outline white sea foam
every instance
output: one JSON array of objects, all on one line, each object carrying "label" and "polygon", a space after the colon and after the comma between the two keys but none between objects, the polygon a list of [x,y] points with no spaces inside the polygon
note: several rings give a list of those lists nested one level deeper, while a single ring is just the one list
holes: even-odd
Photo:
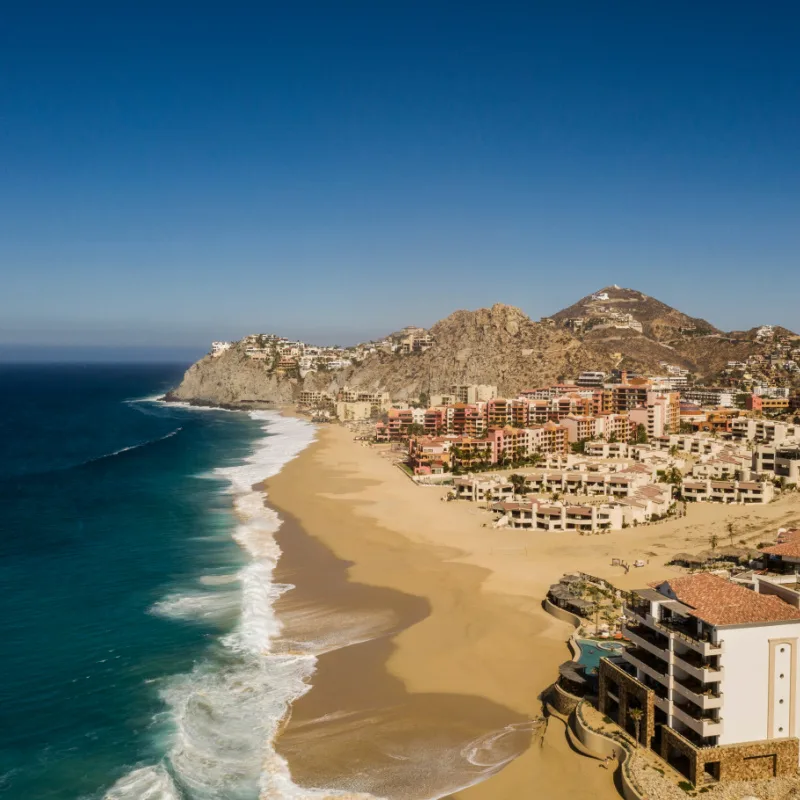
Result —
[{"label": "white sea foam", "polygon": [[167,618],[186,620],[203,620],[219,621],[228,619],[240,609],[240,594],[234,591],[174,593],[155,603],[150,609],[150,613]]},{"label": "white sea foam", "polygon": [[[106,793],[106,800],[171,800],[184,797],[193,800],[251,800],[258,795],[264,800],[315,800],[346,795],[340,791],[308,790],[294,785],[286,761],[277,754],[272,744],[292,702],[306,692],[317,661],[315,655],[278,653],[273,645],[282,628],[274,610],[275,600],[292,586],[273,583],[273,572],[281,553],[274,536],[281,523],[279,516],[264,505],[264,496],[252,486],[275,474],[314,440],[314,427],[304,421],[281,417],[277,412],[255,411],[249,415],[262,423],[266,436],[257,442],[253,454],[240,465],[215,470],[214,476],[228,481],[238,522],[233,536],[252,560],[236,575],[239,584],[240,620],[234,631],[222,638],[220,655],[198,665],[192,672],[169,679],[160,693],[166,707],[170,731],[163,764],[133,770]],[[217,614],[230,598],[230,591],[173,594],[154,606],[152,612],[180,618],[194,618]]]},{"label": "white sea foam", "polygon": [[158,765],[151,767],[145,767],[134,770],[119,780],[105,795],[105,800],[182,800],[182,796],[163,765]]}]

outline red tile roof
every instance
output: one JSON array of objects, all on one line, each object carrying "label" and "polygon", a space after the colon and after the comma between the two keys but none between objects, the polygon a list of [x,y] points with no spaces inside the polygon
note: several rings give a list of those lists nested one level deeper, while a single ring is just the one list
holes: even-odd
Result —
[{"label": "red tile roof", "polygon": [[692,607],[696,616],[714,625],[738,625],[750,623],[766,623],[795,620],[800,622],[800,610],[774,596],[762,595],[719,576],[707,573],[700,573],[693,575],[677,577],[664,582],[658,587],[668,586],[680,603]]},{"label": "red tile roof", "polygon": [[796,557],[800,558],[800,538],[794,538],[770,547],[766,547],[761,551],[764,553],[781,556]]}]

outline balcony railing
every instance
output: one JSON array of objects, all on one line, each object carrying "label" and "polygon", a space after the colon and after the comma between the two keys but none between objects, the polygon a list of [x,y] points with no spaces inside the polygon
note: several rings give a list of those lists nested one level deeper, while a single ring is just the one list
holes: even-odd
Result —
[{"label": "balcony railing", "polygon": [[679,710],[693,719],[697,722],[719,723],[723,720],[716,718],[712,710],[702,710],[692,703],[682,703],[674,702],[674,709]]},{"label": "balcony railing", "polygon": [[722,653],[721,644],[714,644],[708,631],[703,629],[698,633],[695,621],[687,622],[680,621],[675,617],[667,617],[654,621],[654,625],[675,635],[691,647],[700,651],[704,655],[712,655]]},{"label": "balcony railing", "polygon": [[626,623],[623,630],[625,634],[636,637],[647,642],[652,646],[663,652],[669,651],[669,639],[662,634],[657,633],[647,626],[637,623]]},{"label": "balcony railing", "polygon": [[722,719],[715,719],[705,714],[701,716],[689,712],[689,708],[680,706],[673,702],[673,713],[676,719],[686,725],[698,735],[703,738],[718,735],[722,732]]},{"label": "balcony railing", "polygon": [[706,682],[717,682],[722,680],[722,668],[714,666],[709,662],[704,662],[697,666],[686,660],[685,654],[673,653],[673,663],[680,669],[699,681]]},{"label": "balcony railing", "polygon": [[[707,709],[718,708],[722,706],[723,700],[722,693],[718,691],[719,684],[704,685],[694,679],[674,677],[673,684],[673,697],[676,701],[683,700],[681,701],[690,700],[702,709]],[[691,680],[692,684],[691,688],[685,684],[687,680]]]}]

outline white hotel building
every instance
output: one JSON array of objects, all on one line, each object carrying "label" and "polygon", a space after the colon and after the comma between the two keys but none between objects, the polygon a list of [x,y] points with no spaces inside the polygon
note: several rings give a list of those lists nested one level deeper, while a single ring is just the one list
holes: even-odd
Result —
[{"label": "white hotel building", "polygon": [[641,708],[640,738],[698,787],[707,782],[766,778],[797,773],[800,726],[798,647],[800,640],[800,608],[773,595],[761,594],[716,575],[702,573],[673,578],[631,594],[624,633],[634,645],[620,657],[600,661],[599,709],[632,733],[635,729],[629,714],[630,708]]}]

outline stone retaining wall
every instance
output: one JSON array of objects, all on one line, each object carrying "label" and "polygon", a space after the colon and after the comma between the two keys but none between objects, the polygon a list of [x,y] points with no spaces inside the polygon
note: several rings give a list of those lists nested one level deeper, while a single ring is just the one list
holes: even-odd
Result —
[{"label": "stone retaining wall", "polygon": [[576,628],[581,626],[582,622],[581,618],[574,614],[553,604],[549,599],[545,598],[543,601],[543,609],[559,620],[572,624]]},{"label": "stone retaining wall", "polygon": [[716,764],[717,773],[716,778],[721,782],[759,780],[795,775],[797,771],[799,743],[797,738],[790,738],[698,748],[670,727],[662,726],[661,757],[668,762],[670,753],[676,751],[687,758],[689,771],[688,778],[695,785],[703,782],[705,764]]},{"label": "stone retaining wall", "polygon": [[626,746],[598,731],[593,730],[585,724],[580,713],[580,703],[570,717],[571,728],[583,746],[591,753],[601,758],[615,757],[619,764],[619,774],[622,793],[625,800],[647,800],[646,796],[639,790],[631,772],[630,763],[634,755]]},{"label": "stone retaining wall", "polygon": [[563,715],[569,715],[577,706],[581,702],[581,698],[566,691],[557,683],[553,685],[550,699],[553,707]]}]

